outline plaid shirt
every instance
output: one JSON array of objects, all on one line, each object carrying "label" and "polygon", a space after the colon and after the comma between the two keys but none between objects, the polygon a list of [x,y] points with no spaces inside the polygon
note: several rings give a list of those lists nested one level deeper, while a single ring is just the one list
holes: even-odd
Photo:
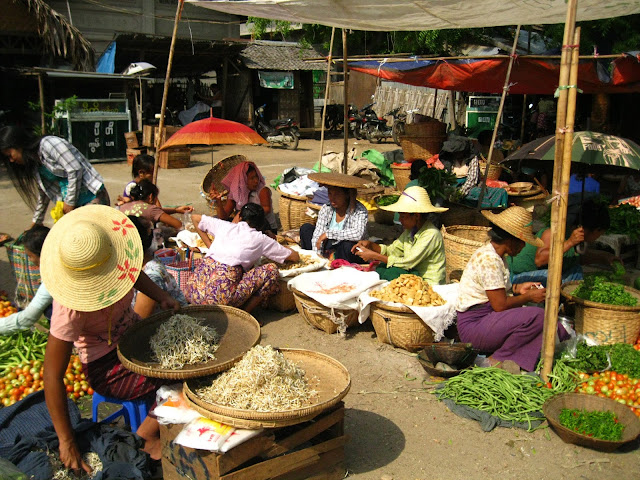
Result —
[{"label": "plaid shirt", "polygon": [[344,220],[344,226],[342,230],[328,230],[335,210],[329,205],[323,206],[319,212],[315,229],[312,238],[312,245],[313,249],[316,253],[320,253],[317,249],[316,245],[319,238],[323,233],[327,233],[327,238],[338,242],[343,240],[358,241],[367,238],[368,211],[364,205],[357,201],[356,206],[354,211],[347,211]]},{"label": "plaid shirt", "polygon": [[39,190],[39,196],[33,219],[33,223],[42,223],[50,200],[55,201],[62,201],[72,206],[77,206],[78,198],[83,187],[94,194],[98,193],[104,182],[100,175],[87,160],[72,144],[61,138],[53,136],[42,137],[39,148],[39,154],[41,165],[57,177],[68,180],[68,187],[66,197],[62,199],[62,193],[59,181],[41,177],[39,170],[36,174]]}]

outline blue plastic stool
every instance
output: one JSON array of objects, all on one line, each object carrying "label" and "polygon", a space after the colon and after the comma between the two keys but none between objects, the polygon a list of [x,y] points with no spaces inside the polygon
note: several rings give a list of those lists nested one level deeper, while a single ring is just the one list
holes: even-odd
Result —
[{"label": "blue plastic stool", "polygon": [[92,420],[98,423],[98,407],[103,402],[121,405],[124,407],[110,415],[106,418],[100,421],[100,423],[109,423],[124,415],[125,422],[131,427],[131,432],[136,432],[140,425],[144,420],[148,413],[148,406],[147,401],[143,399],[133,400],[122,400],[104,396],[94,391],[92,402]]}]

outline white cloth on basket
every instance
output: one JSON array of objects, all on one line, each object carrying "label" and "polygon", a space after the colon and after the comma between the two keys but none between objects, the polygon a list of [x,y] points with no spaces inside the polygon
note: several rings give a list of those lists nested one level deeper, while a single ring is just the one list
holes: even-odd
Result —
[{"label": "white cloth on basket", "polygon": [[[427,307],[411,306],[393,302],[382,302],[388,305],[398,307],[406,307],[412,310],[434,333],[434,341],[440,341],[444,335],[444,331],[455,321],[456,317],[455,305],[458,294],[459,283],[444,285],[433,285],[433,290],[441,296],[446,302],[444,306],[433,306]],[[363,324],[369,317],[370,311],[370,305],[375,302],[380,302],[381,300],[375,297],[369,296],[370,291],[379,289],[385,287],[389,282],[368,289],[359,295],[358,302],[359,316],[358,321]]]}]

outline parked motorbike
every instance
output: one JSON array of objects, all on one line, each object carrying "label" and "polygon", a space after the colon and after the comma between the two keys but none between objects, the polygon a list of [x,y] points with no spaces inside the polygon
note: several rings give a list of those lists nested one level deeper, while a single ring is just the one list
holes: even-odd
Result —
[{"label": "parked motorbike", "polygon": [[271,120],[267,123],[264,117],[264,111],[266,103],[255,110],[254,128],[268,143],[280,145],[294,150],[298,147],[300,135],[297,124],[292,118]]},{"label": "parked motorbike", "polygon": [[364,113],[366,137],[371,142],[375,140],[380,144],[384,139],[392,137],[392,128],[388,124],[387,120],[382,117],[378,117],[372,107],[375,103],[371,103],[360,110]]},{"label": "parked motorbike", "polygon": [[360,111],[355,106],[350,104],[348,113],[349,119],[349,127],[350,131],[357,140],[359,140],[366,136],[364,128],[364,118]]},{"label": "parked motorbike", "polygon": [[388,115],[393,117],[392,132],[392,138],[394,142],[398,145],[400,145],[400,136],[405,135],[405,128],[407,116],[407,112],[402,111],[402,107],[397,107],[389,112]]}]

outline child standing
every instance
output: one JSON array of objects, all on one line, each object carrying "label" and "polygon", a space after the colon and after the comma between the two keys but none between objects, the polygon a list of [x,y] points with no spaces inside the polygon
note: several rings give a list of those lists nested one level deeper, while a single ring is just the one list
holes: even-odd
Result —
[{"label": "child standing", "polygon": [[[132,201],[131,193],[131,189],[137,185],[140,181],[144,179],[152,181],[154,166],[154,157],[146,154],[142,154],[135,157],[132,164],[132,174],[133,180],[128,183],[125,187],[122,195],[118,196],[116,205],[118,206]],[[157,200],[156,206],[161,207],[161,204]]]}]

